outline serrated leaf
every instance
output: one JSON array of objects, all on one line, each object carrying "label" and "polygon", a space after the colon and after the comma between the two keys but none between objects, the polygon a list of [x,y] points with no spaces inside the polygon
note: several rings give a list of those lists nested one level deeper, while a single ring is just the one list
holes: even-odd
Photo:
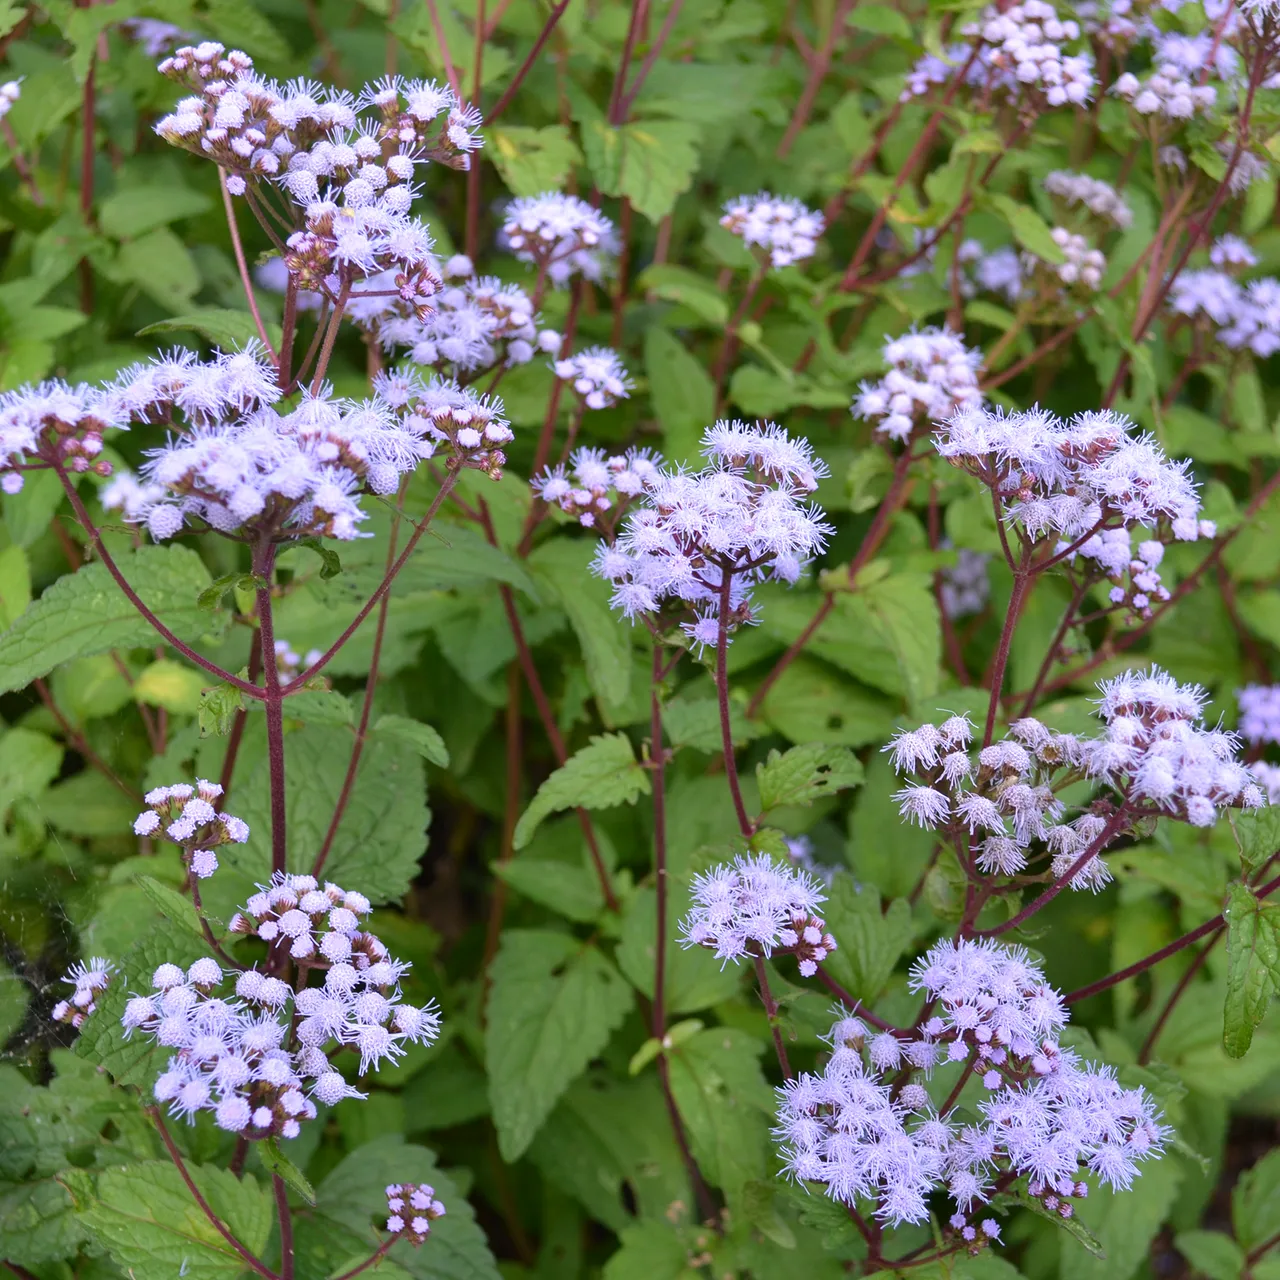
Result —
[{"label": "serrated leaf", "polygon": [[502,1158],[509,1163],[522,1155],[562,1094],[603,1048],[632,1006],[632,991],[609,961],[596,948],[564,934],[530,930],[509,930],[503,934],[501,946],[490,970],[491,985],[485,1034],[486,1056],[492,1112]]},{"label": "serrated leaf", "polygon": [[1280,1150],[1272,1150],[1240,1175],[1232,1192],[1231,1203],[1232,1224],[1236,1238],[1246,1250],[1254,1249],[1280,1232]]},{"label": "serrated leaf", "polygon": [[486,154],[492,159],[509,190],[518,197],[533,196],[545,191],[561,189],[573,166],[581,161],[581,154],[564,126],[554,125],[540,128],[509,126],[492,129]]},{"label": "serrated leaf", "polygon": [[423,759],[442,768],[448,767],[450,760],[449,753],[442,737],[431,725],[397,714],[383,714],[374,725],[373,733],[404,742],[413,747]]},{"label": "serrated leaf", "polygon": [[1226,996],[1224,1011],[1223,1044],[1228,1056],[1239,1058],[1246,1053],[1252,1041],[1254,1031],[1261,1022],[1280,981],[1280,907],[1262,904],[1245,885],[1237,883],[1230,886],[1224,917],[1228,926]]},{"label": "serrated leaf", "polygon": [[350,699],[335,690],[303,689],[289,694],[284,700],[283,713],[286,717],[312,724],[334,727],[352,726],[356,719]]},{"label": "serrated leaf", "polygon": [[541,545],[529,556],[528,563],[535,579],[560,606],[568,617],[581,649],[588,682],[592,690],[604,703],[615,706],[625,702],[630,689],[632,666],[630,632],[620,625],[610,605],[611,590],[608,584],[589,569],[597,547],[594,542],[581,539],[554,538]]},{"label": "serrated leaf", "polygon": [[630,740],[622,733],[596,736],[544,782],[516,826],[512,845],[517,850],[527,845],[541,821],[554,812],[577,807],[592,809],[611,808],[623,803],[633,804],[641,794],[649,794],[650,784],[646,771],[636,762]]},{"label": "serrated leaf", "polygon": [[[653,325],[648,328],[644,342],[644,362],[652,407],[664,432],[664,454],[672,462],[693,462],[697,456],[700,438],[707,425],[715,419],[715,386],[704,364],[666,329]],[[724,300],[714,293],[704,300],[721,308]]]},{"label": "serrated leaf", "polygon": [[[707,753],[722,751],[723,744],[718,701],[715,697],[690,699],[680,697],[669,700],[663,707],[663,724],[667,737],[674,747],[686,746]],[[735,699],[730,702],[730,733],[735,744],[744,744],[760,734],[759,727],[747,719],[742,707]]]},{"label": "serrated leaf", "polygon": [[1241,861],[1246,872],[1253,871],[1280,849],[1280,805],[1269,805],[1263,808],[1234,815],[1230,821],[1237,841]]},{"label": "serrated leaf", "polygon": [[822,909],[824,918],[838,945],[823,964],[832,976],[854,996],[869,1003],[879,995],[915,933],[910,905],[905,898],[894,899],[882,913],[879,895],[870,883],[859,888],[851,876],[837,876],[827,890],[827,900]]},{"label": "serrated leaf", "polygon": [[[180,1275],[186,1280],[233,1280],[245,1271],[244,1262],[196,1203],[175,1166],[167,1161],[149,1161],[102,1171],[90,1184],[89,1199],[78,1205],[80,1219],[92,1233],[96,1243],[137,1280],[171,1280]],[[258,1255],[265,1247],[272,1228],[273,1206],[266,1188],[249,1175],[240,1178],[221,1168],[188,1164],[189,1174],[211,1208],[248,1250]],[[78,1181],[72,1198],[85,1186]]]},{"label": "serrated leaf", "polygon": [[766,762],[757,765],[757,780],[762,811],[767,811],[783,806],[809,806],[820,797],[861,784],[864,779],[863,765],[847,747],[811,743],[791,748],[784,753],[776,749],[771,751]]},{"label": "serrated leaf", "polygon": [[[93,563],[55,581],[0,637],[0,692],[21,688],[71,658],[154,644],[159,638],[149,623],[140,616],[101,563]],[[195,601],[200,592],[209,585],[209,573],[196,553],[183,545],[145,546],[116,560],[121,571],[142,600],[181,640],[192,642],[214,630],[216,625]]]},{"label": "serrated leaf", "polygon": [[679,195],[691,187],[698,160],[697,147],[700,131],[691,123],[676,120],[638,121],[619,127],[610,126],[601,118],[582,123],[582,144],[588,165],[597,184],[605,194],[628,197],[634,209],[656,224],[672,210]]},{"label": "serrated leaf", "polygon": [[246,705],[244,694],[234,686],[220,683],[202,690],[197,707],[197,721],[201,737],[226,736],[230,731],[236,713],[245,709]]},{"label": "serrated leaf", "polygon": [[64,755],[63,747],[45,734],[18,726],[0,735],[0,824],[15,800],[38,797],[58,775]]}]

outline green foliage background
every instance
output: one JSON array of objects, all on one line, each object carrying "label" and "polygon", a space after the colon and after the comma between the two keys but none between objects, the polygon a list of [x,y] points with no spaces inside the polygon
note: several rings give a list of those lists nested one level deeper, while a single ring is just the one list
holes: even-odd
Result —
[{"label": "green foliage background", "polygon": [[[421,1252],[393,1253],[382,1277],[836,1280],[861,1248],[842,1211],[775,1178],[768,1025],[742,974],[702,952],[669,952],[670,1080],[696,1159],[727,1207],[721,1236],[698,1224],[647,1039],[655,906],[647,806],[648,642],[612,615],[583,538],[567,525],[517,554],[552,373],[538,360],[505,375],[500,391],[518,436],[501,484],[467,473],[462,496],[489,504],[498,547],[450,509],[394,586],[371,738],[326,873],[375,900],[374,930],[414,966],[408,998],[442,1002],[443,1037],[376,1077],[367,1103],[344,1102],[289,1149],[316,1196],[298,1215],[299,1277],[335,1276],[367,1255],[385,1182],[429,1178],[450,1210]],[[892,186],[933,108],[906,104],[868,171],[849,176],[896,102],[905,69],[972,5],[860,4],[848,13],[810,112],[781,146],[811,75],[792,33],[821,46],[835,16],[828,0],[686,0],[623,125],[608,124],[607,105],[633,7],[615,0],[574,0],[485,144],[479,175],[480,267],[528,285],[524,268],[493,248],[498,200],[551,188],[598,192],[625,229],[625,283],[588,290],[579,341],[617,342],[639,384],[629,401],[587,418],[589,444],[648,444],[687,462],[718,407],[712,365],[752,260],[717,223],[723,199],[764,186],[819,206],[844,191],[847,207],[809,267],[772,274],[727,385],[729,413],[781,418],[832,465],[818,498],[839,528],[827,568],[851,559],[888,484],[888,463],[846,411],[859,379],[880,369],[883,336],[941,318],[951,304],[945,246],[930,269],[842,294],[836,285],[874,210],[891,197],[888,229],[902,246],[970,199],[974,234],[1043,250],[1049,213],[1035,178],[1079,153],[1076,116],[1047,114],[1005,155],[1007,119],[952,106],[921,182]],[[113,1026],[125,997],[159,961],[200,953],[173,858],[141,852],[130,827],[145,788],[220,770],[228,714],[197,670],[163,651],[87,550],[56,482],[38,474],[4,502],[0,538],[0,946],[0,1254],[41,1280],[232,1278],[241,1263],[197,1211],[127,1086],[146,1086],[156,1064]],[[9,123],[43,196],[37,204],[0,150],[0,387],[47,377],[99,380],[168,342],[230,345],[252,336],[213,171],[163,145],[149,128],[176,95],[121,22],[151,17],[252,52],[262,72],[359,86],[394,65],[407,75],[447,74],[427,4],[403,0],[125,0],[89,7],[0,3],[3,78],[24,77]],[[828,903],[835,977],[893,1019],[913,1017],[904,964],[955,918],[955,882],[888,800],[895,783],[878,749],[897,724],[987,704],[946,662],[933,578],[961,549],[998,549],[981,493],[940,462],[926,462],[877,557],[751,718],[747,699],[822,600],[820,583],[762,593],[762,625],[737,639],[729,656],[749,807],[769,818],[762,845],[806,832],[822,861],[846,867]],[[1230,984],[1248,983],[1258,1018],[1274,996],[1276,921],[1258,911],[1263,958],[1236,976],[1220,948],[1178,1004],[1147,1067],[1137,1053],[1183,970],[1167,964],[1078,1007],[1077,1045],[1158,1094],[1181,1141],[1123,1197],[1091,1196],[1076,1235],[1023,1211],[1006,1219],[1007,1259],[960,1257],[944,1273],[969,1280],[1124,1280],[1182,1269],[1224,1280],[1280,1228],[1280,1157],[1270,1155],[1227,1190],[1280,1109],[1280,1030],[1263,1022],[1246,1056],[1227,1056],[1222,1021]],[[1179,337],[1138,345],[1128,337],[1137,287],[1098,307],[1071,342],[1004,385],[998,399],[1068,412],[1096,405],[1126,352],[1136,375],[1123,407],[1197,468],[1210,514],[1229,530],[1280,454],[1273,371],[1247,360],[1208,368],[1174,405],[1160,404],[1186,353]],[[1226,821],[1207,833],[1174,827],[1117,855],[1124,879],[1099,897],[1062,895],[1034,941],[1056,986],[1071,990],[1136,960],[1220,910],[1242,846]],[[1038,713],[1057,728],[1084,727],[1095,676],[1149,658],[1209,687],[1230,717],[1237,686],[1274,668],[1280,637],[1280,502],[1271,499],[1196,592],[1138,646],[1055,693]],[[235,671],[249,652],[232,543],[139,547],[103,513],[92,477],[80,489],[142,599],[181,637]],[[724,782],[710,676],[688,660],[669,688],[668,838],[677,917],[691,876],[731,850],[737,829]],[[291,865],[309,865],[341,784],[373,639],[365,626],[329,669],[335,688],[291,699],[287,739]],[[331,578],[309,548],[289,553],[276,626],[298,652],[329,643],[381,577],[389,515],[379,509]],[[231,1140],[203,1123],[180,1134],[197,1185],[249,1248],[270,1251],[274,1220],[260,1163],[241,1182],[225,1171]],[[205,902],[224,920],[270,862],[264,730],[253,711],[230,806],[255,832],[209,884]],[[490,2],[477,99],[492,108],[547,19],[545,4]],[[124,972],[74,1048],[46,1020],[67,962],[93,953],[116,957]],[[573,760],[560,774],[525,687],[510,704],[515,652],[498,587],[509,588]],[[830,1021],[826,996],[775,975],[794,1061],[811,1066]],[[1014,643],[1010,686],[1030,685],[1067,596],[1043,584]],[[463,244],[467,178],[434,170],[424,203],[443,256]],[[1118,280],[1152,234],[1160,204],[1141,164],[1127,189],[1136,221],[1110,250],[1108,284]],[[1090,134],[1095,169],[1115,176],[1133,141],[1120,103],[1103,101]],[[1266,270],[1280,267],[1271,178],[1237,210]],[[1011,581],[993,561],[993,605],[962,638],[969,671],[980,674],[994,644]],[[475,78],[475,4],[440,2],[439,22],[466,85]],[[607,909],[572,808],[590,806],[621,909]],[[967,340],[990,348],[1016,317],[979,299],[963,306]],[[367,387],[365,350],[347,333],[332,371],[339,394]],[[131,465],[160,437],[138,431],[110,440],[111,460]],[[1267,818],[1243,838],[1245,862],[1274,853],[1279,825]],[[506,804],[505,734],[521,729],[520,794]],[[93,149],[81,170],[82,111],[92,76]],[[1171,584],[1202,554],[1179,546],[1165,560]],[[568,295],[547,296],[544,321],[563,325]],[[406,509],[425,510],[432,485],[417,477]],[[902,1229],[900,1254],[929,1241],[927,1228]],[[495,896],[506,895],[501,940],[489,935]],[[1256,1280],[1280,1274],[1274,1256],[1251,1267]],[[245,222],[251,260],[268,247]],[[1007,359],[1035,348],[1023,332]]]}]

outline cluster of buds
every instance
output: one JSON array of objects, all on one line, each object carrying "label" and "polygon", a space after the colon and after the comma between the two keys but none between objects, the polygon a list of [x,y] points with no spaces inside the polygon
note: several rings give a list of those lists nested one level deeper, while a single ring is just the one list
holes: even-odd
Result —
[{"label": "cluster of buds", "polygon": [[133,829],[136,835],[147,837],[160,833],[163,837],[182,847],[184,860],[193,876],[199,879],[209,878],[217,869],[218,861],[214,850],[222,844],[247,842],[250,831],[244,820],[217,811],[215,805],[224,792],[220,784],[198,779],[195,788],[188,784],[177,784],[150,790],[143,798],[148,807],[135,820]]},{"label": "cluster of buds", "polygon": [[470,155],[483,144],[479,131],[484,120],[477,108],[461,102],[450,88],[427,81],[414,81],[391,77],[366,89],[362,102],[376,108],[383,120],[380,135],[385,155],[393,146],[401,153],[436,161],[456,170],[465,171],[470,168]]},{"label": "cluster of buds", "polygon": [[1052,228],[1051,235],[1054,242],[1061,250],[1065,260],[1060,263],[1049,263],[1029,253],[1023,255],[1023,268],[1030,275],[1039,269],[1056,286],[1064,286],[1067,293],[1091,294],[1099,289],[1106,266],[1106,259],[1102,252],[1091,247],[1085,237],[1059,226]]},{"label": "cluster of buds", "polygon": [[63,981],[74,988],[71,996],[56,1003],[51,1014],[52,1021],[70,1025],[74,1030],[79,1030],[88,1016],[95,1012],[97,997],[110,986],[115,967],[109,960],[99,957],[93,957],[86,961],[73,965],[64,976]]},{"label": "cluster of buds", "polygon": [[462,466],[482,471],[495,481],[500,478],[507,458],[502,446],[510,443],[514,435],[505,417],[501,400],[483,395],[446,379],[436,378],[424,386],[417,384],[410,391],[405,426],[421,438],[423,456],[431,456],[441,446],[447,446]]},{"label": "cluster of buds", "polygon": [[556,377],[570,384],[588,409],[602,409],[614,406],[619,399],[628,398],[632,382],[617,352],[606,347],[590,347],[564,359],[555,361],[553,366]]},{"label": "cluster of buds", "polygon": [[1092,560],[1113,584],[1108,593],[1109,602],[1115,606],[1126,606],[1134,617],[1148,619],[1153,616],[1152,603],[1170,600],[1170,592],[1163,584],[1158,569],[1165,553],[1165,544],[1157,540],[1146,540],[1139,544],[1136,557],[1132,554],[1130,530],[1121,528],[1104,530],[1090,538],[1071,557]]},{"label": "cluster of buds", "polygon": [[1198,113],[1206,113],[1214,107],[1217,95],[1216,89],[1210,84],[1199,85],[1173,63],[1162,63],[1142,82],[1136,75],[1126,72],[1117,79],[1111,89],[1115,94],[1132,105],[1135,111],[1141,115],[1160,115],[1172,121],[1181,121],[1189,119]]},{"label": "cluster of buds", "polygon": [[250,934],[275,945],[287,944],[294,960],[306,960],[316,955],[331,963],[347,962],[361,970],[386,959],[388,951],[374,935],[359,931],[359,917],[369,914],[372,905],[362,893],[345,891],[330,882],[321,889],[313,876],[283,874],[251,896],[229,923],[232,934]]},{"label": "cluster of buds", "polygon": [[[992,1218],[986,1218],[978,1222],[971,1222],[969,1216],[958,1211],[949,1218],[949,1225],[965,1243],[967,1252],[972,1256],[977,1256],[984,1248],[1000,1241],[1000,1229],[998,1221]],[[1085,1187],[1087,1193],[1087,1184],[1082,1182],[1078,1185]]]},{"label": "cluster of buds", "polygon": [[112,473],[109,462],[99,459],[103,447],[102,436],[107,429],[123,425],[110,399],[99,389],[82,384],[73,387],[60,381],[52,381],[0,394],[0,490],[11,495],[23,489],[23,467],[56,464],[81,474],[90,470],[103,477]]},{"label": "cluster of buds", "polygon": [[407,1239],[416,1247],[425,1242],[433,1221],[445,1215],[445,1206],[435,1195],[433,1187],[426,1183],[388,1185],[386,1189],[388,1216],[385,1229],[393,1236]]}]

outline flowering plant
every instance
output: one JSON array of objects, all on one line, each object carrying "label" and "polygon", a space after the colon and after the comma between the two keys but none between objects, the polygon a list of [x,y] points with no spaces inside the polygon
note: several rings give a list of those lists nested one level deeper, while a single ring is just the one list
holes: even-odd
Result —
[{"label": "flowering plant", "polygon": [[1280,13],[1271,1],[907,4],[722,0],[366,0],[360,7],[303,0],[49,0],[0,7],[0,695],[0,1268],[22,1280],[593,1277],[616,1280],[1202,1276],[1262,1280],[1280,1266],[1280,1155],[1254,1140],[1279,1110],[1280,590],[1279,282]]}]

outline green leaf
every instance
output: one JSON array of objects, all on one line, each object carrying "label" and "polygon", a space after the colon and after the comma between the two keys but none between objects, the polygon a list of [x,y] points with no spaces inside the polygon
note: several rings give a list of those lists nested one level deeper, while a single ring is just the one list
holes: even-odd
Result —
[{"label": "green leaf", "polygon": [[269,1173],[278,1176],[309,1205],[314,1207],[317,1201],[316,1192],[301,1170],[282,1152],[276,1138],[269,1138],[256,1145],[255,1149],[263,1165]]},{"label": "green leaf", "polygon": [[1239,1176],[1232,1193],[1232,1222],[1236,1238],[1245,1250],[1253,1250],[1280,1232],[1280,1151],[1272,1150]]},{"label": "green leaf", "polygon": [[563,125],[554,125],[541,128],[510,126],[492,129],[486,154],[493,160],[509,190],[518,197],[533,196],[546,191],[560,189],[574,165],[582,160],[581,154]]},{"label": "green leaf", "polygon": [[214,205],[211,198],[202,192],[170,183],[153,185],[129,186],[117,191],[102,202],[99,211],[99,221],[102,231],[114,238],[135,237],[169,223],[206,212]]},{"label": "green leaf", "polygon": [[1262,904],[1245,885],[1237,883],[1230,886],[1224,916],[1228,927],[1226,997],[1224,1012],[1223,1046],[1230,1057],[1244,1057],[1252,1041],[1254,1031],[1261,1022],[1280,980],[1280,907]]},{"label": "green leaf", "polygon": [[[157,643],[158,635],[127,599],[101,563],[93,563],[60,578],[38,598],[0,638],[0,692],[21,688],[72,658]],[[191,643],[215,630],[217,625],[195,602],[199,593],[209,585],[209,575],[198,555],[187,546],[145,546],[116,560],[126,579],[151,611],[182,640]]]},{"label": "green leaf", "polygon": [[53,782],[60,770],[64,752],[62,747],[46,734],[19,727],[6,731],[0,739],[0,824],[15,801],[39,796]]},{"label": "green leaf", "polygon": [[491,983],[485,1036],[486,1056],[492,1112],[502,1159],[509,1163],[522,1155],[562,1094],[603,1048],[632,1006],[631,990],[614,967],[596,948],[563,934],[529,930],[509,930],[503,934],[501,946],[490,970]]},{"label": "green leaf", "polygon": [[[4,518],[10,537],[19,547],[28,548],[49,531],[50,520],[66,497],[61,483],[54,471],[41,471],[26,475],[23,488],[19,493],[3,497]],[[19,382],[32,380],[22,377]],[[42,372],[37,372],[35,378],[42,376]]]},{"label": "green leaf", "polygon": [[110,837],[115,840],[130,830],[139,810],[139,802],[126,795],[98,771],[85,770],[55,784],[35,802],[44,820],[55,830],[68,835],[86,837]]},{"label": "green leaf", "polygon": [[0,550],[0,631],[9,628],[31,602],[31,584],[29,562],[23,547],[15,544]]},{"label": "green leaf", "polygon": [[[1149,1247],[1176,1200],[1185,1170],[1180,1160],[1167,1158],[1143,1163],[1141,1174],[1127,1191],[1115,1192],[1105,1187],[1092,1188],[1087,1199],[1079,1203],[1074,1217],[1065,1220],[1042,1209],[1044,1216],[1051,1217],[1068,1233],[1060,1237],[1059,1280],[1128,1280],[1147,1258]],[[1019,1197],[1019,1203],[1034,1209],[1037,1203],[1030,1197]]]},{"label": "green leaf", "polygon": [[814,740],[856,747],[883,741],[892,731],[896,719],[893,706],[885,699],[850,681],[821,663],[802,657],[791,664],[771,688],[762,705],[762,718],[773,728],[798,745]]},{"label": "green leaf", "polygon": [[1245,1255],[1240,1246],[1229,1236],[1222,1232],[1205,1230],[1193,1230],[1179,1233],[1174,1240],[1175,1247],[1197,1271],[1212,1280],[1240,1280],[1245,1264]]},{"label": "green leaf", "polygon": [[428,724],[404,716],[393,714],[383,714],[375,722],[372,732],[411,745],[423,759],[442,768],[447,768],[450,762],[449,752],[438,731]]},{"label": "green leaf", "polygon": [[672,1225],[660,1220],[649,1220],[624,1228],[619,1234],[620,1245],[603,1267],[603,1280],[682,1280],[690,1274],[687,1265],[689,1254],[688,1244]]},{"label": "green leaf", "polygon": [[794,1250],[797,1244],[795,1233],[782,1217],[777,1206],[779,1187],[774,1182],[753,1181],[745,1184],[742,1198],[743,1214],[749,1224],[756,1230],[783,1249]]},{"label": "green leaf", "polygon": [[762,1042],[735,1028],[719,1027],[698,1032],[668,1054],[671,1089],[687,1129],[693,1155],[707,1179],[725,1190],[732,1203],[746,1184],[767,1177],[768,1126],[774,1115],[775,1098],[760,1069],[759,1058],[765,1049]]},{"label": "green leaf", "polygon": [[[251,343],[260,341],[257,327],[250,312],[223,308],[202,308],[147,325],[138,331],[139,337],[177,333],[197,333],[215,347],[225,351],[242,350]],[[279,325],[268,324],[268,335],[277,348],[280,340]]]},{"label": "green leaf", "polygon": [[319,578],[323,581],[328,581],[342,573],[343,569],[340,557],[337,552],[327,545],[318,537],[299,539],[298,545],[310,549],[320,556],[322,563]]},{"label": "green leaf", "polygon": [[[713,284],[687,268],[665,263],[648,266],[637,278],[637,287],[656,296],[682,305],[716,328],[722,328],[727,322],[729,314],[728,306],[722,294]],[[714,413],[703,421],[702,427],[709,426]]]},{"label": "green leaf", "polygon": [[630,629],[620,625],[610,605],[611,590],[609,584],[592,572],[590,568],[597,543],[583,539],[553,538],[540,546],[530,556],[528,562],[535,580],[566,613],[581,648],[588,682],[592,690],[605,704],[616,706],[625,702],[630,688],[632,667]]},{"label": "green leaf", "polygon": [[757,765],[757,777],[762,811],[769,811],[784,805],[811,806],[815,799],[861,784],[864,779],[863,765],[848,748],[813,743],[790,748],[785,754],[775,749],[771,751],[766,762]]},{"label": "green leaf", "polygon": [[[673,884],[670,888],[666,945],[665,998],[668,1012],[673,1015],[699,1011],[730,1000],[740,987],[741,972],[732,965],[723,966],[709,949],[698,947],[680,947],[671,923],[679,918],[687,906],[688,890]],[[657,942],[656,937],[657,903],[655,889],[645,886],[634,893],[625,908],[616,959],[621,970],[641,994],[650,999],[653,994]]]},{"label": "green leaf", "polygon": [[159,227],[134,240],[125,241],[109,273],[118,283],[134,285],[167,310],[189,306],[200,287],[201,279],[199,268],[186,244],[169,227]]},{"label": "green leaf", "polygon": [[839,944],[823,965],[853,996],[869,1003],[881,993],[901,956],[912,940],[914,931],[910,906],[905,898],[895,898],[882,913],[879,895],[870,884],[859,889],[851,876],[837,876],[828,889],[823,911],[827,926]]},{"label": "green leaf", "polygon": [[494,874],[524,896],[572,920],[587,922],[595,920],[605,904],[598,877],[590,867],[556,859],[526,855],[494,864]]},{"label": "green leaf", "polygon": [[188,715],[197,713],[208,676],[193,667],[172,659],[162,659],[150,664],[139,673],[132,687],[133,696],[137,702],[161,707],[173,713]]},{"label": "green leaf", "polygon": [[[709,753],[721,751],[723,743],[718,700],[713,697],[688,699],[677,697],[666,703],[662,710],[664,730],[672,745],[678,747],[687,746],[699,751]],[[733,741],[738,744],[746,743],[761,733],[760,727],[746,718],[742,705],[735,699],[730,700],[730,730]]]},{"label": "green leaf", "polygon": [[[138,1280],[171,1280],[180,1274],[186,1280],[233,1280],[245,1271],[244,1262],[196,1203],[175,1166],[168,1161],[148,1161],[103,1171],[94,1179],[83,1176],[67,1182],[83,1223],[113,1260]],[[269,1192],[250,1175],[239,1178],[224,1169],[188,1163],[188,1173],[210,1207],[247,1250],[258,1255],[265,1247],[272,1228],[273,1210]]]},{"label": "green leaf", "polygon": [[694,124],[678,120],[638,121],[619,127],[610,126],[601,119],[593,119],[582,123],[582,145],[591,173],[603,193],[628,197],[637,211],[656,224],[674,208],[677,197],[691,187],[698,160],[697,147],[700,131]]},{"label": "green leaf", "polygon": [[203,933],[193,904],[179,893],[150,876],[140,874],[134,880],[148,899],[165,918],[190,932],[194,937],[203,941]]},{"label": "green leaf", "polygon": [[[672,462],[693,462],[696,458],[702,433],[715,419],[715,386],[704,365],[669,330],[653,325],[646,330],[644,345],[644,363],[653,410],[664,431],[664,455]],[[713,300],[723,305],[723,300],[716,295]]]},{"label": "green leaf", "polygon": [[[368,739],[325,868],[325,876],[343,884],[358,885],[375,903],[394,901],[406,893],[424,853],[430,813],[426,805],[422,763],[417,748],[395,737],[375,734]],[[353,736],[349,728],[309,723],[285,735],[287,842],[288,869],[297,872],[309,871],[326,832],[351,759]],[[212,911],[228,918],[270,861],[270,794],[263,717],[252,718],[237,761],[234,812],[248,823],[251,833],[248,843],[219,849],[221,869],[205,886],[204,898]],[[197,762],[199,775],[216,777],[221,764],[222,743],[211,739]]]},{"label": "green leaf", "polygon": [[[354,725],[355,715],[350,699],[334,690],[304,688],[287,696],[284,702],[284,716],[310,724],[341,727]],[[261,707],[260,703],[255,705],[255,709]]]},{"label": "green leaf", "polygon": [[906,40],[912,40],[912,30],[905,16],[897,10],[883,5],[856,5],[846,20],[847,24],[856,29]]},{"label": "green leaf", "polygon": [[220,683],[202,690],[197,708],[197,721],[201,737],[221,737],[229,734],[236,714],[246,709],[246,700],[240,689],[228,684]]},{"label": "green leaf", "polygon": [[1233,815],[1231,822],[1239,850],[1241,861],[1246,872],[1254,871],[1273,854],[1280,851],[1280,806],[1269,805],[1261,809]]},{"label": "green leaf", "polygon": [[983,197],[1007,222],[1019,244],[1031,253],[1046,262],[1060,264],[1065,261],[1063,250],[1054,241],[1049,227],[1030,207],[1002,194],[989,192]]},{"label": "green leaf", "polygon": [[527,845],[538,825],[552,812],[579,807],[591,809],[611,808],[623,803],[633,804],[641,794],[648,794],[650,787],[647,772],[636,762],[630,740],[622,733],[596,736],[550,776],[541,786],[515,828],[513,844],[517,850]]}]

